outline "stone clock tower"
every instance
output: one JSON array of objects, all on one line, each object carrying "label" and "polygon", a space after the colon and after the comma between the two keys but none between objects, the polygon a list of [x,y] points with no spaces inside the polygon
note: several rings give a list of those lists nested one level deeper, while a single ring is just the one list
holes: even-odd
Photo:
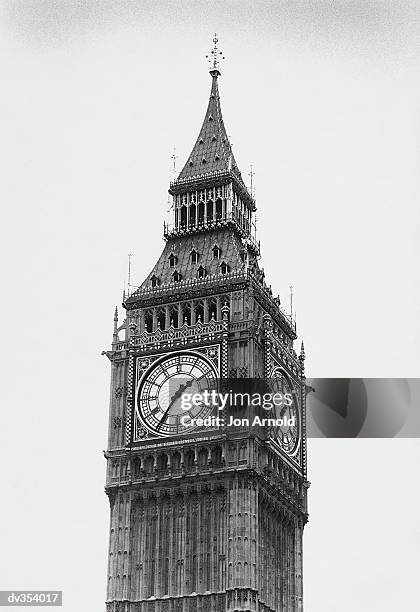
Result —
[{"label": "stone clock tower", "polygon": [[[173,203],[173,220],[164,229],[165,246],[160,257],[143,283],[123,303],[127,316],[121,325],[115,312],[112,348],[106,353],[112,365],[106,488],[110,506],[110,525],[106,612],[293,612],[302,610],[302,533],[307,518],[306,493],[305,386],[303,345],[299,357],[292,346],[297,337],[294,324],[271,291],[258,264],[260,248],[255,238],[253,216],[257,206],[237,167],[223,121],[218,86],[217,40],[215,36],[209,102],[198,138],[179,176],[169,185]],[[291,427],[185,428],[181,423],[180,395],[187,389],[226,384],[239,379],[265,379],[272,390],[291,394],[293,401],[286,411],[295,418]],[[203,416],[202,405],[191,411]]]}]

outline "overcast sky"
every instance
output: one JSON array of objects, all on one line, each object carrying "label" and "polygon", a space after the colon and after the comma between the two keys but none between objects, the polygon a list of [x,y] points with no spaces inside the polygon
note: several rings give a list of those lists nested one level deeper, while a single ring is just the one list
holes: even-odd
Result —
[{"label": "overcast sky", "polygon": [[[260,240],[267,279],[287,306],[289,284],[294,285],[298,330],[306,344],[308,376],[420,377],[419,338],[419,178],[420,4],[416,2],[278,2],[158,2],[71,0],[0,1],[2,213],[3,308],[3,406],[0,439],[2,478],[0,588],[63,588],[65,611],[89,612],[102,608],[106,581],[108,503],[103,493],[110,365],[100,354],[111,342],[113,309],[121,300],[129,250],[133,252],[134,277],[140,284],[160,254],[173,146],[177,145],[178,170],[186,160],[202,122],[211,86],[205,58],[216,30],[226,57],[220,80],[223,114],[244,179],[254,164]],[[420,457],[418,440],[314,440],[309,443],[311,518],[305,536],[305,612],[386,612],[418,610],[419,530],[414,519],[420,510],[417,467]]]}]

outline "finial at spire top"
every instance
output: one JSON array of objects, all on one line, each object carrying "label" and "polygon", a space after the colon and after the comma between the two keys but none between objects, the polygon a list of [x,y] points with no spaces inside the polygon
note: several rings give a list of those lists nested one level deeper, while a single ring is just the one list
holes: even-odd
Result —
[{"label": "finial at spire top", "polygon": [[221,56],[221,59],[225,59],[222,52],[219,49],[217,45],[219,40],[215,32],[213,39],[213,46],[210,52],[210,55],[206,55],[210,65],[210,74],[214,77],[220,76],[220,63],[219,56]]}]

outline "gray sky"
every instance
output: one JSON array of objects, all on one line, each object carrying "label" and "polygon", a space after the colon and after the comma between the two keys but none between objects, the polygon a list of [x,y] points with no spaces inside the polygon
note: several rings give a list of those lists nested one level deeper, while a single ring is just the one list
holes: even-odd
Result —
[{"label": "gray sky", "polygon": [[[120,303],[129,250],[134,252],[134,276],[140,283],[160,254],[173,144],[177,145],[178,169],[184,163],[200,127],[211,87],[204,58],[216,30],[226,57],[220,81],[224,117],[244,178],[253,162],[256,174],[259,234],[267,277],[287,305],[289,284],[294,284],[299,331],[306,342],[308,376],[420,377],[418,260],[419,216],[418,141],[420,6],[417,2],[99,2],[3,0],[0,4],[0,42],[2,93],[0,104],[3,223],[1,245],[3,263],[3,425],[0,433],[3,497],[0,513],[2,528],[1,588],[64,588],[64,611],[102,609],[106,579],[108,508],[103,492],[109,383],[109,363],[99,354],[111,341],[113,308]],[[417,470],[420,454],[418,440],[312,440],[309,445],[311,519],[305,538],[305,612],[418,610],[419,533],[413,519],[420,511]]]}]

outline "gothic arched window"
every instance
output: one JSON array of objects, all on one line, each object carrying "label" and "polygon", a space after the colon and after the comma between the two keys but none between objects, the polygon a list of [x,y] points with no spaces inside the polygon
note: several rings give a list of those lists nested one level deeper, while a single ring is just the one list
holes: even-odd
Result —
[{"label": "gothic arched window", "polygon": [[217,466],[221,464],[222,462],[222,451],[220,447],[215,447],[212,451],[211,456],[213,465]]},{"label": "gothic arched window", "polygon": [[207,274],[207,273],[206,269],[201,266],[200,266],[197,271],[197,274],[198,278],[204,278]]},{"label": "gothic arched window", "polygon": [[144,469],[147,475],[153,472],[154,468],[154,460],[153,456],[147,456],[144,463]]},{"label": "gothic arched window", "polygon": [[190,206],[190,210],[189,219],[190,226],[194,226],[196,222],[196,206],[195,204],[191,204]]},{"label": "gothic arched window", "polygon": [[182,314],[182,320],[183,324],[191,325],[191,303],[185,302],[181,304]]},{"label": "gothic arched window", "polygon": [[208,311],[209,321],[213,318],[217,320],[217,299],[215,298],[212,298],[208,299]]},{"label": "gothic arched window", "polygon": [[208,450],[204,448],[202,450],[201,448],[198,454],[198,464],[203,467],[207,465],[208,461]]},{"label": "gothic arched window", "polygon": [[204,321],[204,301],[200,301],[196,303],[195,308],[195,312],[196,322],[199,322],[203,323]]},{"label": "gothic arched window", "polygon": [[178,259],[172,252],[169,257],[169,263],[170,267],[175,267],[176,263],[177,263]]},{"label": "gothic arched window", "polygon": [[213,220],[213,203],[210,199],[207,203],[207,223],[211,223]]},{"label": "gothic arched window", "polygon": [[222,219],[222,203],[221,199],[218,199],[216,202],[216,219],[218,220]]},{"label": "gothic arched window", "polygon": [[174,305],[169,308],[169,317],[170,325],[177,329],[178,325],[178,305]]},{"label": "gothic arched window", "polygon": [[141,472],[141,462],[140,458],[137,457],[134,461],[133,469],[134,473],[134,476],[140,476]]},{"label": "gothic arched window", "polygon": [[217,245],[215,245],[212,250],[213,254],[213,258],[216,259],[220,259],[221,255],[221,250],[219,246]]},{"label": "gothic arched window", "polygon": [[204,202],[200,202],[198,206],[198,222],[199,224],[203,224],[205,219],[204,218]]},{"label": "gothic arched window", "polygon": [[182,280],[182,276],[176,269],[172,276],[175,283],[176,282],[180,282]]},{"label": "gothic arched window", "polygon": [[164,330],[166,326],[166,313],[164,308],[157,309],[156,316],[158,328],[162,330]]},{"label": "gothic arched window", "polygon": [[144,326],[145,330],[149,333],[153,331],[153,315],[152,311],[149,310],[144,312]]},{"label": "gothic arched window", "polygon": [[226,274],[230,272],[230,267],[224,262],[223,262],[220,267],[221,271],[222,274]]},{"label": "gothic arched window", "polygon": [[194,249],[193,249],[190,254],[191,258],[191,262],[194,264],[198,263],[199,257],[199,253]]},{"label": "gothic arched window", "polygon": [[152,287],[156,287],[156,286],[160,285],[160,280],[157,276],[153,275],[151,278],[151,283]]},{"label": "gothic arched window", "polygon": [[186,469],[190,469],[193,467],[194,463],[194,452],[191,450],[190,450],[186,452],[184,462],[185,460],[185,467]]},{"label": "gothic arched window", "polygon": [[166,471],[168,467],[168,459],[167,454],[163,453],[158,456],[157,461],[157,469],[162,472]]},{"label": "gothic arched window", "polygon": [[172,457],[171,460],[171,464],[172,470],[179,470],[181,466],[181,455],[179,452],[175,452]]}]

